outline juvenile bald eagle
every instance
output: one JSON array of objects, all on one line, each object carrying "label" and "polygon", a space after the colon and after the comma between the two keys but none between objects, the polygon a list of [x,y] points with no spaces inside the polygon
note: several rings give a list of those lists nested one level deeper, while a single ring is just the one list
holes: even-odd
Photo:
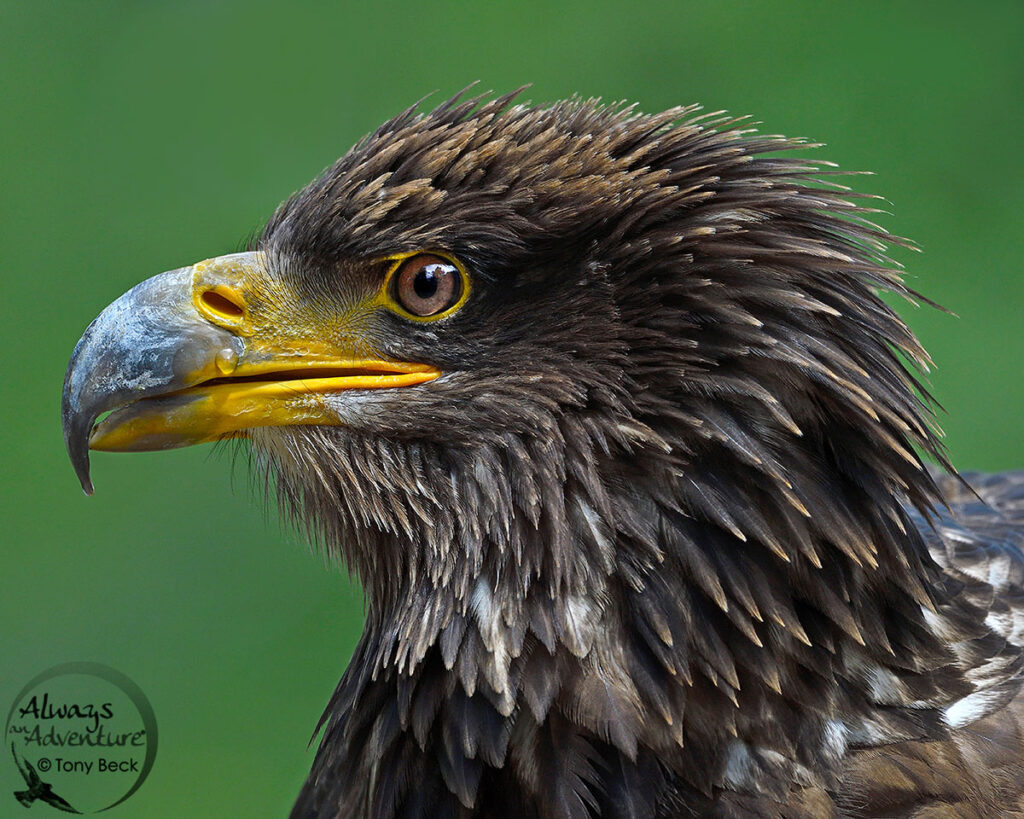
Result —
[{"label": "juvenile bald eagle", "polygon": [[232,436],[244,438],[300,522],[351,565],[366,589],[367,621],[362,639],[323,716],[321,744],[293,817],[827,817],[1024,816],[1024,475],[963,476],[979,493],[922,465],[921,453],[950,469],[932,424],[931,400],[917,378],[928,356],[879,291],[913,296],[883,252],[892,238],[866,220],[871,202],[840,187],[822,163],[777,156],[800,143],[753,133],[743,120],[681,108],[654,115],[577,100],[536,108],[506,98],[453,99],[426,114],[410,109],[380,127],[280,208],[250,250],[150,278],[115,301],[88,327],[69,364],[62,407],[68,451],[88,492],[88,450],[162,449]]}]

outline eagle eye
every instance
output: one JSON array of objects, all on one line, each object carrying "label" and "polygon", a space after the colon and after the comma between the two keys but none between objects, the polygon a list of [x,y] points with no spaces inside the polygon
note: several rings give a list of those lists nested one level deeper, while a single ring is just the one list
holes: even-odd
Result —
[{"label": "eagle eye", "polygon": [[393,269],[389,277],[390,300],[403,312],[414,318],[435,320],[454,312],[464,301],[468,293],[466,276],[461,266],[448,259],[432,254],[418,254],[399,261]]}]

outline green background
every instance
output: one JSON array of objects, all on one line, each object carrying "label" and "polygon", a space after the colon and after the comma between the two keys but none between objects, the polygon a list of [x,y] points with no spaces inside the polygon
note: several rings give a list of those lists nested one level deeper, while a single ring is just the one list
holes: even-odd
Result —
[{"label": "green background", "polygon": [[[0,10],[0,267],[3,277],[2,518],[0,534],[0,710],[38,670],[73,659],[106,662],[134,678],[152,700],[161,728],[160,748],[153,774],[137,794],[111,816],[284,816],[312,758],[305,744],[361,630],[361,599],[342,571],[331,571],[250,492],[244,466],[206,446],[160,454],[94,456],[95,497],[84,499],[65,456],[59,423],[59,394],[66,360],[83,328],[109,301],[146,276],[236,249],[278,203],[385,118],[431,92],[438,101],[474,80],[499,92],[532,81],[527,99],[546,101],[573,94],[638,101],[646,111],[689,102],[755,115],[767,130],[826,141],[817,155],[878,174],[853,183],[894,203],[884,225],[919,242],[924,253],[899,252],[916,286],[960,316],[907,307],[904,312],[935,358],[934,392],[945,406],[949,449],[960,468],[1022,467],[1024,184],[1024,3],[899,3],[578,2],[334,4],[241,2],[2,2]],[[19,781],[13,765],[0,763],[0,814],[22,810],[6,800]]]}]

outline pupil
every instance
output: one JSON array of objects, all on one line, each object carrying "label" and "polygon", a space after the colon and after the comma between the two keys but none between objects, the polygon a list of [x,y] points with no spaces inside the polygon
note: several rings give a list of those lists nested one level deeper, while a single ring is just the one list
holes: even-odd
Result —
[{"label": "pupil", "polygon": [[413,288],[417,296],[422,299],[428,299],[435,295],[437,291],[439,283],[439,278],[431,268],[426,268],[417,273],[413,282]]}]

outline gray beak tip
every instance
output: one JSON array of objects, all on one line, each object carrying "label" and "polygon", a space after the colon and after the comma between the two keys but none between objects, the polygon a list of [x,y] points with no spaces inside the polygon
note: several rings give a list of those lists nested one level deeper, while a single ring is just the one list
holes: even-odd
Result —
[{"label": "gray beak tip", "polygon": [[89,449],[88,442],[92,424],[91,419],[80,417],[69,417],[65,414],[65,440],[70,460],[84,492],[88,496],[93,494],[94,489],[90,476]]},{"label": "gray beak tip", "polygon": [[88,497],[94,495],[94,487],[90,477],[88,463],[86,463],[82,469],[76,469],[76,473],[79,478],[84,495]]},{"label": "gray beak tip", "polygon": [[62,424],[66,447],[71,463],[86,496],[92,495],[94,490],[90,477],[89,440],[95,418],[94,410],[90,407],[82,409],[81,389],[71,389],[74,358],[66,373],[61,405]]}]

